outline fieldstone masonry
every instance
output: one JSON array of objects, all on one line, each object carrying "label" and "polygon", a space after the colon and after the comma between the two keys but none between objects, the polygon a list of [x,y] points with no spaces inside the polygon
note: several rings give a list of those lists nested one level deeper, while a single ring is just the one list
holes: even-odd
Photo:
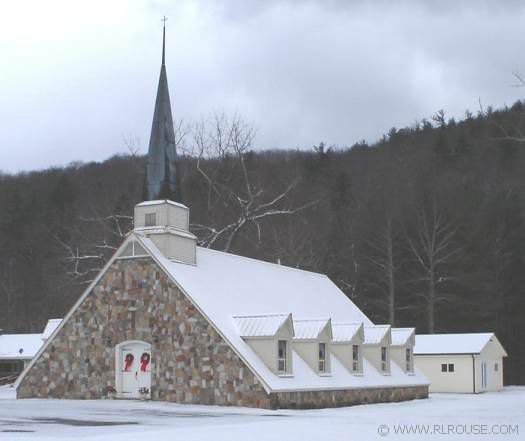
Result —
[{"label": "fieldstone masonry", "polygon": [[267,408],[292,407],[302,408],[329,407],[375,402],[394,401],[428,397],[428,387],[394,387],[390,388],[272,393],[268,395],[253,373],[214,329],[208,321],[166,275],[151,258],[116,260],[61,329],[23,379],[17,390],[17,398],[46,398],[95,399],[104,397],[107,385],[115,386],[115,346],[123,341],[140,340],[151,343],[152,357],[151,364],[152,376],[151,399],[191,404],[230,405]]}]

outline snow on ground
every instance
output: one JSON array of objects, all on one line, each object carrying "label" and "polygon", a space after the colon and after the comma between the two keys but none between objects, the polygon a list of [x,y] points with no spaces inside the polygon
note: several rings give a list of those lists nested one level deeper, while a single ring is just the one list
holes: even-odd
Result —
[{"label": "snow on ground", "polygon": [[[149,440],[162,441],[167,440],[202,441],[209,440],[248,441],[285,439],[289,441],[325,440],[334,441],[406,439],[419,440],[497,440],[525,440],[525,387],[509,387],[501,392],[475,395],[445,394],[433,394],[429,399],[398,403],[366,405],[334,409],[312,410],[281,410],[277,411],[215,406],[192,406],[169,403],[111,400],[88,401],[74,400],[15,400],[13,390],[0,386],[0,441],[64,440],[95,441],[103,440],[122,441]],[[419,430],[434,430],[434,433],[396,434],[396,425],[419,425]],[[480,435],[455,435],[450,432],[480,430]],[[509,425],[513,434],[495,435],[493,431],[508,431]],[[387,429],[389,433],[383,437],[378,433]]]}]

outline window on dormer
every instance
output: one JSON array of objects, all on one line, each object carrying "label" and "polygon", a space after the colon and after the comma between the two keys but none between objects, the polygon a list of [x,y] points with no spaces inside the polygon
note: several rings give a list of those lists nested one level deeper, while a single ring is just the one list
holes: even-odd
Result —
[{"label": "window on dormer", "polygon": [[359,371],[359,346],[357,345],[352,345],[352,370],[355,372]]},{"label": "window on dormer", "polygon": [[145,225],[146,227],[155,226],[156,224],[156,213],[146,213],[145,216]]},{"label": "window on dormer", "polygon": [[388,370],[387,355],[387,349],[384,345],[382,348],[381,346],[381,370],[384,372]]},{"label": "window on dormer", "polygon": [[412,352],[411,348],[406,348],[405,358],[406,364],[406,370],[407,372],[411,372],[413,371],[412,356]]},{"label": "window on dormer", "polygon": [[287,341],[283,340],[279,340],[278,343],[278,355],[277,364],[278,372],[281,373],[285,373],[287,370]]},{"label": "window on dormer", "polygon": [[319,343],[318,352],[319,350],[319,361],[318,368],[319,372],[326,372],[326,344],[324,343]]}]

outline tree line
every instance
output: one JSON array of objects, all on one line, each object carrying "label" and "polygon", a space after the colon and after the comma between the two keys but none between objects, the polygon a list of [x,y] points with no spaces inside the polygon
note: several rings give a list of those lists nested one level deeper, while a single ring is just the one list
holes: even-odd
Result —
[{"label": "tree line", "polygon": [[[462,121],[447,118],[443,111],[404,129],[393,128],[375,144],[359,143],[347,148],[330,147],[320,143],[309,150],[253,150],[254,130],[239,117],[214,116],[191,127],[178,139],[180,156],[178,165],[183,202],[191,208],[191,226],[201,245],[326,274],[376,323],[389,323],[396,326],[416,326],[418,333],[495,331],[510,355],[504,366],[506,383],[525,384],[525,261],[525,137],[525,104],[518,100],[511,108],[481,110],[475,115],[467,111]],[[71,164],[65,167],[12,175],[0,175],[0,327],[7,332],[40,331],[48,318],[63,316],[119,245],[132,226],[133,206],[142,200],[146,158],[130,148],[130,153],[99,162]]]}]

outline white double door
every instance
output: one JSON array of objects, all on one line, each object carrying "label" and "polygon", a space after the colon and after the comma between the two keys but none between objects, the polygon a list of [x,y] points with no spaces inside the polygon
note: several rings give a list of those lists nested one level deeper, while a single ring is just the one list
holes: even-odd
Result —
[{"label": "white double door", "polygon": [[145,342],[137,341],[123,342],[118,348],[118,353],[117,362],[121,365],[117,367],[117,373],[120,377],[117,382],[121,398],[137,398],[141,396],[140,390],[147,391],[147,395],[150,395],[151,383],[151,345]]}]

